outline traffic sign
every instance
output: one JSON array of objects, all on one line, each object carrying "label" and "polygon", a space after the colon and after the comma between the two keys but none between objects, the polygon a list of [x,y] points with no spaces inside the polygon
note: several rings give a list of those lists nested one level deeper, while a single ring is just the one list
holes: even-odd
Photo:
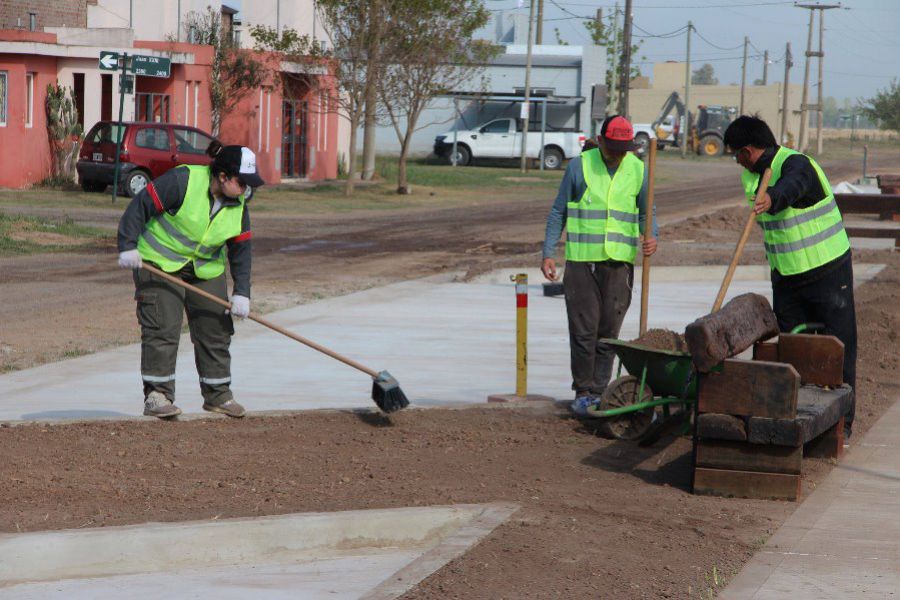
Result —
[{"label": "traffic sign", "polygon": [[114,71],[118,69],[119,52],[101,51],[99,59],[99,69],[101,70]]},{"label": "traffic sign", "polygon": [[135,55],[131,57],[132,59],[131,70],[135,75],[168,78],[170,78],[171,60],[168,58],[144,55]]}]

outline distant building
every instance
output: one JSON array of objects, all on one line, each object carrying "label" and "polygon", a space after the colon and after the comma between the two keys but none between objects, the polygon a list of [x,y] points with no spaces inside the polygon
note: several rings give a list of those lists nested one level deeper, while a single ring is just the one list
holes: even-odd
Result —
[{"label": "distant building", "polygon": [[[194,34],[187,25],[187,15],[211,8],[221,15],[223,27],[230,31],[243,48],[254,45],[246,31],[254,24],[291,28],[315,36],[314,0],[224,0],[157,0],[153,2],[126,0],[20,0],[0,3],[0,146],[21,151],[5,153],[0,165],[0,187],[24,187],[40,182],[50,171],[50,154],[44,110],[47,85],[54,83],[73,88],[80,121],[87,131],[96,121],[118,119],[118,73],[99,69],[99,51],[164,56],[173,60],[170,79],[136,76],[134,93],[125,95],[123,119],[181,123],[211,130],[209,87],[212,48],[192,43]],[[302,65],[282,64],[282,70],[303,75],[289,79],[290,94],[286,97],[279,82],[270,82],[244,100],[234,112],[224,118],[219,135],[223,142],[249,146],[257,153],[259,167],[265,180],[275,183],[287,176],[314,180],[337,177],[338,152],[346,152],[348,129],[338,118],[333,79],[323,70],[308,73]]]}]

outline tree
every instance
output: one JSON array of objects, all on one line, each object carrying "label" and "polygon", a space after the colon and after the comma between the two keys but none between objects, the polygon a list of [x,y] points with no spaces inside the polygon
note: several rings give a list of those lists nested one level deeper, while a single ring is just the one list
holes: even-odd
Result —
[{"label": "tree", "polygon": [[[608,90],[613,90],[613,75],[618,71],[618,66],[625,49],[618,47],[623,43],[617,24],[617,13],[614,11],[601,20],[593,19],[583,21],[593,44],[605,46],[609,49],[615,47],[618,54],[608,61],[605,82]],[[636,64],[631,63],[628,81],[641,76],[641,70]],[[631,46],[631,56],[636,58],[644,39],[639,41]],[[645,60],[647,56],[641,56],[639,60]],[[616,81],[614,86],[618,87],[620,82]],[[613,102],[609,102],[610,108]]]},{"label": "tree", "polygon": [[716,85],[720,82],[715,76],[713,65],[707,63],[692,72],[691,81],[692,84],[701,85]]},{"label": "tree", "polygon": [[47,89],[47,96],[45,102],[45,110],[47,118],[47,130],[51,151],[52,160],[50,181],[55,184],[72,182],[75,176],[75,162],[81,143],[82,128],[78,121],[78,111],[73,100],[73,89],[60,86],[56,84],[48,84]]},{"label": "tree", "polygon": [[223,118],[232,112],[250,93],[259,89],[265,81],[268,71],[264,64],[255,58],[251,52],[236,46],[230,32],[223,29],[221,14],[210,6],[203,12],[189,12],[185,19],[185,28],[190,34],[193,43],[212,46],[214,51],[209,82],[213,135],[218,135]]},{"label": "tree", "polygon": [[[353,193],[357,159],[356,152],[358,128],[362,120],[366,97],[368,33],[371,14],[371,2],[356,0],[318,0],[317,7],[322,19],[321,24],[329,44],[327,48],[311,39],[291,29],[285,29],[280,33],[272,29],[259,26],[250,29],[257,50],[272,50],[281,53],[287,61],[326,69],[334,79],[337,90],[326,89],[332,100],[340,109],[339,114],[346,117],[350,125],[350,141],[348,153],[348,175],[345,186],[345,195],[349,196]],[[315,88],[322,85],[330,86],[327,77],[314,77],[305,79],[305,83]]]},{"label": "tree", "polygon": [[861,112],[869,119],[878,123],[880,129],[900,131],[900,86],[896,79],[889,84],[888,88],[878,91],[874,97],[862,100]]},{"label": "tree", "polygon": [[464,83],[469,84],[484,71],[485,64],[498,50],[487,42],[471,40],[473,33],[487,22],[489,14],[480,0],[397,0],[391,5],[382,52],[385,62],[379,82],[379,94],[401,146],[398,168],[397,192],[401,194],[409,193],[406,164],[412,135],[419,127],[420,116],[433,98]]}]

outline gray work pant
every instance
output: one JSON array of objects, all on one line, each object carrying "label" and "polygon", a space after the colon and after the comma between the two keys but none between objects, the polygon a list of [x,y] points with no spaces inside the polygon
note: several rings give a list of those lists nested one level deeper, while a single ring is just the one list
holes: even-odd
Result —
[{"label": "gray work pant", "polygon": [[[234,332],[232,319],[225,308],[169,282],[143,269],[134,272],[136,290],[137,316],[142,333],[141,371],[145,398],[152,390],[162,393],[171,401],[175,402],[175,374],[177,353],[184,313],[187,312],[191,340],[194,346],[195,361],[200,380],[201,394],[206,404],[219,405],[232,399],[230,365],[230,341]],[[227,287],[225,275],[209,280],[197,279],[188,267],[174,275],[199,288],[227,301]]]},{"label": "gray work pant", "polygon": [[623,321],[631,302],[633,283],[633,264],[613,261],[595,262],[575,262],[567,261],[563,279],[570,337],[571,369],[573,381],[572,387],[577,396],[590,394],[598,397],[606,388],[610,380],[615,354],[612,347],[598,341],[602,338],[617,338]]}]

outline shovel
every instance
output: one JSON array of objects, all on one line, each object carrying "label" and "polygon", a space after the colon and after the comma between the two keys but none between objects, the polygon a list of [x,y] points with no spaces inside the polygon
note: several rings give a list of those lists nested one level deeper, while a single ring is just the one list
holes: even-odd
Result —
[{"label": "shovel", "polygon": [[[736,247],[730,264],[727,270],[711,311],[713,313],[718,311],[722,306],[724,299],[747,240],[749,237],[756,216],[753,210],[751,209],[743,231]],[[755,199],[757,201],[766,194],[769,182],[772,174],[771,169],[766,168],[758,187]]]},{"label": "shovel", "polygon": [[[645,224],[644,238],[653,235],[653,219],[654,185],[655,163],[657,150],[656,139],[651,138],[649,146],[648,167],[648,188]],[[647,332],[648,309],[648,301],[650,281],[650,256],[643,254],[642,268],[641,305],[639,331],[639,335],[643,336]]]},{"label": "shovel", "polygon": [[[306,338],[289,331],[257,315],[250,313],[248,318],[324,354],[360,371],[370,376],[373,380],[372,399],[381,410],[388,413],[402,409],[409,405],[409,401],[399,386],[397,380],[386,371],[377,372],[351,359],[337,353]],[[142,268],[174,284],[199,295],[226,308],[231,309],[230,303],[215,296],[144,262]]]}]

